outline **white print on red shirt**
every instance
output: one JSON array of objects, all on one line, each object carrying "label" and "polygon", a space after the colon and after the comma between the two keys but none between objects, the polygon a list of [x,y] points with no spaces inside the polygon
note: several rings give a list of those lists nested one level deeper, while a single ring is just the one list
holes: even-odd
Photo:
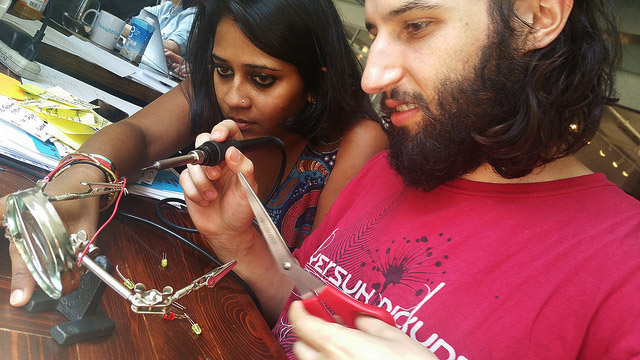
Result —
[{"label": "white print on red shirt", "polygon": [[[361,279],[354,280],[356,276],[332,259],[336,254],[331,254],[331,245],[339,229],[335,229],[310,257],[304,268],[309,272],[325,282],[331,284],[351,297],[366,304],[374,304],[380,307],[384,307],[393,317],[396,322],[396,326],[414,340],[422,344],[444,359],[458,360],[467,360],[465,356],[457,356],[453,347],[435,333],[423,339],[418,339],[418,332],[424,324],[416,314],[433,296],[445,286],[445,282],[438,283],[433,289],[426,283],[419,284],[424,288],[424,291],[416,291],[416,295],[419,294],[423,296],[414,306],[406,308],[393,304],[392,300],[385,296],[379,291]],[[382,290],[387,289],[389,281],[385,280],[385,286],[376,286]],[[330,252],[325,254],[323,250]]]}]

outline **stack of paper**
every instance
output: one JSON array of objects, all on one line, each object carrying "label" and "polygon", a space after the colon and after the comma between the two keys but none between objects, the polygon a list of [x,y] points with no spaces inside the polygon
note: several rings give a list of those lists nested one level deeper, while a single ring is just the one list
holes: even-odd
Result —
[{"label": "stack of paper", "polygon": [[78,149],[86,140],[98,130],[112,123],[98,115],[93,109],[98,106],[86,102],[70,94],[61,88],[56,87],[45,90],[33,85],[28,84],[19,86],[25,91],[25,100],[18,104],[23,108],[31,111],[47,123],[47,133],[51,136],[56,138],[74,149]]},{"label": "stack of paper", "polygon": [[55,168],[61,158],[55,145],[49,141],[43,141],[6,121],[0,119],[0,152],[1,154],[14,159],[49,171]]},{"label": "stack of paper", "polygon": [[[94,112],[93,105],[78,98],[57,87],[42,89],[32,84],[23,85],[19,82],[0,73],[0,153],[4,156],[50,171],[55,168],[63,157],[73,152],[89,137],[99,129],[111,123]],[[149,170],[142,173],[137,182],[128,184],[128,189],[131,193],[158,199],[173,197],[184,199],[177,172],[173,170]]]},{"label": "stack of paper", "polygon": [[62,157],[74,150],[55,139],[51,139],[46,130],[47,124],[37,116],[29,111],[21,108],[16,100],[0,95],[0,152],[4,155],[9,157],[38,167],[47,170],[52,170],[58,163]]},{"label": "stack of paper", "polygon": [[167,169],[158,171],[151,169],[142,172],[136,183],[129,184],[127,188],[130,193],[157,199],[174,198],[184,199],[184,195],[179,184],[179,174],[173,169]]}]

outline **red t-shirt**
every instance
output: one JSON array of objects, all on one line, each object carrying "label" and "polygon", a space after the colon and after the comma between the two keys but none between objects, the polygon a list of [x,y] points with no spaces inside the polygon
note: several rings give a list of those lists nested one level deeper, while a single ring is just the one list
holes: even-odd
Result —
[{"label": "red t-shirt", "polygon": [[[373,158],[341,194],[322,224],[294,254],[306,270],[359,301],[384,307],[394,316],[398,328],[431,350],[441,359],[621,359],[640,358],[640,203],[598,174],[547,182],[523,184],[489,184],[457,179],[428,192],[406,187],[399,176],[389,167],[385,152]],[[287,322],[285,309],[273,332],[292,358],[291,346],[295,338]]]}]

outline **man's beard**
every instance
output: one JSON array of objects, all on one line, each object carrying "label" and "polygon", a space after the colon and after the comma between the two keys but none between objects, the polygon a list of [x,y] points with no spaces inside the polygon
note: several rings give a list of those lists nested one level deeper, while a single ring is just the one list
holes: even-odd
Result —
[{"label": "man's beard", "polygon": [[[388,132],[390,144],[389,157],[391,166],[403,179],[407,185],[429,191],[441,184],[459,177],[476,169],[488,160],[482,146],[476,139],[476,135],[483,135],[490,129],[501,124],[506,124],[514,118],[518,108],[518,100],[524,86],[525,70],[523,55],[513,47],[511,37],[494,30],[494,36],[490,38],[472,72],[465,77],[470,80],[445,79],[436,90],[436,106],[434,111],[421,93],[407,93],[394,88],[389,97],[398,100],[417,103],[424,115],[418,129],[413,132],[405,127],[390,126]],[[388,113],[392,110],[385,107],[383,98],[382,109]]]}]

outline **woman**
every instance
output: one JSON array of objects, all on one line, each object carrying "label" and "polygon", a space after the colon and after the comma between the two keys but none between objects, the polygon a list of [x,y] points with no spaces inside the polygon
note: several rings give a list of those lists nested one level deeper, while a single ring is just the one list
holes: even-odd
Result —
[{"label": "woman", "polygon": [[[292,247],[298,245],[316,222],[325,215],[338,193],[371,156],[387,146],[386,138],[378,123],[364,117],[375,118],[367,95],[359,87],[359,67],[345,37],[337,11],[330,0],[218,0],[198,4],[186,60],[190,63],[192,76],[129,118],[104,128],[91,137],[78,151],[85,153],[99,154],[109,159],[123,176],[129,175],[159,159],[168,157],[193,143],[199,133],[214,140],[224,140],[229,136],[249,138],[266,135],[277,136],[284,142],[288,159],[285,174],[289,174],[269,203],[274,221],[280,224]],[[67,202],[59,202],[55,205],[70,234],[83,228],[91,237],[97,228],[99,201],[95,197]],[[105,181],[105,175],[95,167],[77,163],[51,181],[47,188],[49,194],[86,191],[79,181]],[[214,176],[219,167],[190,167],[180,178],[189,202],[205,204],[216,196],[215,189],[205,176]],[[263,197],[273,185],[280,165],[280,157],[266,149],[248,154],[257,164],[255,174]],[[11,301],[14,306],[22,306],[31,296],[34,282],[13,276],[13,291]],[[27,270],[12,245],[12,261],[15,275]],[[194,223],[201,224],[206,214],[198,213]],[[206,236],[209,228],[200,225],[199,230]],[[188,174],[192,182],[184,181]]]},{"label": "woman", "polygon": [[[221,132],[241,132],[244,138],[271,135],[281,138],[286,146],[287,160],[286,171],[288,175],[266,207],[290,248],[297,247],[324,216],[340,191],[370,157],[386,146],[386,138],[377,123],[363,117],[375,117],[368,98],[359,85],[359,65],[346,40],[338,14],[330,1],[304,0],[255,1],[241,0],[227,0],[199,4],[188,56],[192,74],[207,74],[192,78],[192,115],[194,122],[211,117],[234,120],[220,125],[226,128],[214,128],[211,139],[221,141]],[[211,171],[215,177],[219,170],[189,167],[188,172],[180,178],[186,196],[196,203],[205,206],[215,197],[216,190],[204,171]],[[279,169],[280,158],[272,155],[260,158],[259,154],[248,154],[256,164],[257,179],[263,196],[270,191],[273,175],[265,169]],[[214,33],[213,51],[208,51],[210,42],[204,41]]]}]

